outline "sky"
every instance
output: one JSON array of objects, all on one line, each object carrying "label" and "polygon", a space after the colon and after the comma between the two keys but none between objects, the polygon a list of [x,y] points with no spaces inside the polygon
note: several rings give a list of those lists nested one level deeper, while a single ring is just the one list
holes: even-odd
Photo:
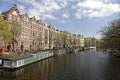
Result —
[{"label": "sky", "polygon": [[53,24],[51,25],[57,29],[64,30],[65,30],[73,34],[82,34],[86,37],[92,37],[101,38],[101,35],[97,32],[102,29],[102,27],[106,26],[113,20],[119,18],[120,14],[120,0],[0,0],[0,12],[6,11],[10,9],[15,4],[16,4],[19,10],[20,14],[28,13],[29,17],[31,17],[35,16],[37,20],[38,19],[41,19],[44,23],[49,24]]}]

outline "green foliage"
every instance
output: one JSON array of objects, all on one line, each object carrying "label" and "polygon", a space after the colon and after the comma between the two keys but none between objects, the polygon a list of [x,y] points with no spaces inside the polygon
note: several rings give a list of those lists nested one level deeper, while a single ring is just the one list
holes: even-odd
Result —
[{"label": "green foliage", "polygon": [[0,38],[4,39],[7,43],[8,42],[11,41],[9,39],[12,34],[11,33],[9,29],[9,26],[7,22],[3,19],[2,15],[0,15]]},{"label": "green foliage", "polygon": [[10,27],[10,31],[12,35],[10,38],[12,43],[13,49],[14,50],[15,43],[14,45],[14,43],[19,36],[21,31],[21,27],[20,23],[16,21],[11,21],[13,22],[9,23]]},{"label": "green foliage", "polygon": [[61,36],[62,35],[58,34],[55,36],[55,40],[56,46],[61,46],[62,40],[61,41]]},{"label": "green foliage", "polygon": [[68,40],[68,37],[66,33],[63,33],[61,36],[61,42],[63,43],[63,47],[67,47],[66,46]]},{"label": "green foliage", "polygon": [[17,21],[13,21],[9,23],[3,19],[2,15],[0,15],[0,38],[4,39],[6,43],[7,42],[12,42],[14,48],[14,45],[15,39],[19,37],[21,30],[20,22],[19,24]]},{"label": "green foliage", "polygon": [[21,30],[21,28],[20,23],[19,23],[16,21],[11,21],[13,22],[9,23],[10,25],[11,30],[10,28],[10,30],[12,34],[11,39],[13,42],[15,38],[19,37]]},{"label": "green foliage", "polygon": [[85,39],[84,42],[85,46],[90,46],[90,39]]},{"label": "green foliage", "polygon": [[75,38],[74,37],[73,41],[74,47],[77,43],[77,39]]},{"label": "green foliage", "polygon": [[52,30],[51,32],[49,28],[49,49],[51,49],[51,47],[53,39],[53,33]]}]

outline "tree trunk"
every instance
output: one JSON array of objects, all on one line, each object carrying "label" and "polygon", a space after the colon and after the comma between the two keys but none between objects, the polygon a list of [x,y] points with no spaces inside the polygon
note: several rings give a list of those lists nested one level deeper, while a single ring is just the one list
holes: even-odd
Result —
[{"label": "tree trunk", "polygon": [[15,47],[14,42],[13,40],[12,45],[13,47],[12,52],[16,51],[15,50]]}]

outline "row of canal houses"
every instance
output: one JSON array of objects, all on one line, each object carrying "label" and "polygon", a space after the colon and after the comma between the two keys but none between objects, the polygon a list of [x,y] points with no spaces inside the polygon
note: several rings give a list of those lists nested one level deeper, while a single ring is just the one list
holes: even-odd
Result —
[{"label": "row of canal houses", "polygon": [[[50,24],[46,24],[41,21],[43,20],[37,20],[35,16],[30,18],[28,14],[26,13],[21,15],[18,9],[16,4],[14,4],[14,6],[12,8],[5,12],[2,12],[2,16],[3,16],[5,20],[9,22],[16,21],[19,23],[20,23],[21,27],[21,34],[19,36],[15,37],[15,40],[14,45],[15,43],[14,51],[21,51],[21,45],[24,51],[25,50],[29,50],[29,51],[33,50],[35,51],[40,50],[51,49],[55,47],[59,48],[60,47],[67,47],[65,46],[70,47],[75,46],[84,47],[84,36],[80,34],[76,35],[77,34],[72,34],[66,31],[62,31],[58,29],[56,29]],[[0,39],[0,49],[2,54],[5,51],[7,51],[7,47],[9,44],[10,48],[11,52],[13,49],[13,47],[11,43],[6,43],[4,40]],[[9,26],[11,26],[10,24]]]}]

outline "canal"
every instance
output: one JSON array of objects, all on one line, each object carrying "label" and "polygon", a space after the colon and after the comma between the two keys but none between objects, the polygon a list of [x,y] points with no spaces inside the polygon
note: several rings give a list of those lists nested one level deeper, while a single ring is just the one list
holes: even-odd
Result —
[{"label": "canal", "polygon": [[117,58],[109,54],[102,52],[89,52],[85,51],[87,52],[81,52],[73,54],[60,54],[54,57],[52,57],[48,59],[41,61],[17,70],[4,70],[0,69],[0,80],[120,80],[120,59]]}]

